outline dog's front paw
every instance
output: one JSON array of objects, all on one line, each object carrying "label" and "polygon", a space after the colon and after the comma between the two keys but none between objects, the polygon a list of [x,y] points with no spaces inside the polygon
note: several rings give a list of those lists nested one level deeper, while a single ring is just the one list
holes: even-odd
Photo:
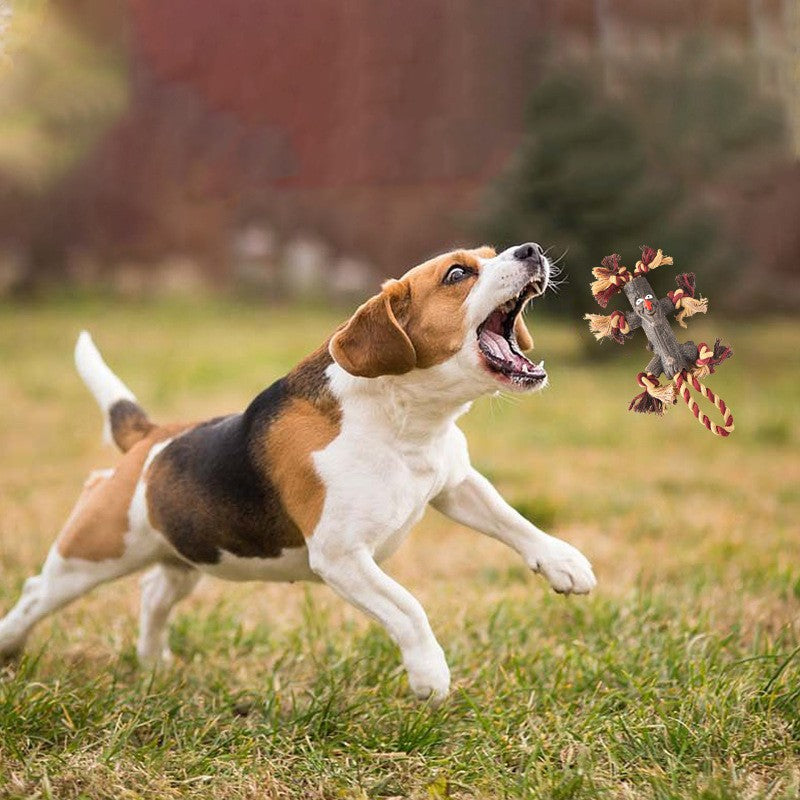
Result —
[{"label": "dog's front paw", "polygon": [[441,647],[438,652],[431,652],[407,656],[404,660],[410,687],[418,699],[427,700],[434,706],[441,704],[449,694],[450,686],[450,672]]},{"label": "dog's front paw", "polygon": [[590,562],[578,549],[559,539],[550,537],[550,539],[537,554],[532,568],[546,577],[555,591],[564,594],[585,594],[591,591],[596,585],[596,580]]}]

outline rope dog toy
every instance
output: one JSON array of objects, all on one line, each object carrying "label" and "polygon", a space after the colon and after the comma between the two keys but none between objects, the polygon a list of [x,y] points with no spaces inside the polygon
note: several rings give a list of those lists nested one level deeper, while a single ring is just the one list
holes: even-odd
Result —
[{"label": "rope dog toy", "polygon": [[[679,343],[668,321],[668,315],[674,313],[679,326],[686,328],[685,318],[708,311],[708,299],[696,296],[694,273],[683,273],[676,276],[677,288],[659,300],[645,275],[659,267],[673,264],[673,258],[649,247],[642,247],[641,257],[632,271],[622,265],[619,253],[606,256],[599,267],[593,269],[592,293],[600,306],[605,308],[612,297],[620,292],[625,292],[633,311],[614,311],[608,315],[588,314],[584,316],[596,339],[610,338],[621,344],[640,327],[647,337],[647,348],[654,354],[644,371],[638,374],[637,382],[643,391],[634,397],[629,406],[634,412],[664,414],[670,405],[681,399],[701,424],[717,436],[726,437],[734,430],[733,414],[724,401],[704,385],[701,379],[713,373],[718,365],[733,355],[731,348],[717,339],[712,347],[703,341],[696,345],[691,341]],[[715,423],[701,409],[692,395],[692,389],[712,404],[721,415],[722,425]],[[662,372],[670,382],[662,385],[658,379]]]}]

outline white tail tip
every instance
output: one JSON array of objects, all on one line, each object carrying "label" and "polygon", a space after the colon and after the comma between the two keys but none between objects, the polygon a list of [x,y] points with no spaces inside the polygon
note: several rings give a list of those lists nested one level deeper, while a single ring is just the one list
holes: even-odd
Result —
[{"label": "white tail tip", "polygon": [[110,426],[108,413],[110,408],[119,400],[128,400],[136,402],[136,398],[129,388],[116,376],[106,364],[88,332],[84,330],[79,334],[74,351],[75,365],[80,376],[94,397],[104,415],[104,441],[111,442]]}]

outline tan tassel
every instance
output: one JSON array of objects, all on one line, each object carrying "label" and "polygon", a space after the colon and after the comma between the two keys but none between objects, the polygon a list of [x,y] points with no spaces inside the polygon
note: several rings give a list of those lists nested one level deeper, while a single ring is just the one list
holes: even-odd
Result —
[{"label": "tan tassel", "polygon": [[699,313],[706,313],[708,309],[708,298],[694,298],[684,295],[680,300],[680,309],[676,316],[676,320],[682,328],[687,328],[683,318],[693,316]]},{"label": "tan tassel", "polygon": [[[664,385],[651,388],[648,387],[647,392],[654,398],[669,406],[675,402],[675,388],[673,383],[667,383]],[[667,411],[666,407],[663,411]]]},{"label": "tan tassel", "polygon": [[655,257],[649,266],[650,270],[652,270],[660,266],[673,265],[673,258],[670,256],[664,255],[661,249],[658,249]]},{"label": "tan tassel", "polygon": [[588,314],[584,315],[584,319],[589,321],[590,330],[598,341],[605,337],[612,338],[620,344],[624,343],[624,335],[630,333],[630,328],[623,312],[615,311],[610,315],[602,315]]},{"label": "tan tassel", "polygon": [[592,274],[595,276],[596,280],[591,283],[590,287],[593,294],[595,295],[607,289],[616,284],[612,281],[612,277],[616,277],[616,274],[610,271],[601,267],[592,270]]},{"label": "tan tassel", "polygon": [[611,315],[585,314],[584,319],[588,321],[590,330],[598,341],[604,338],[612,336],[613,324],[613,318]]},{"label": "tan tassel", "polygon": [[596,280],[591,283],[591,291],[595,295],[612,287],[621,287],[632,278],[626,267],[621,266],[616,269],[605,267],[597,267],[592,269],[592,273]]}]

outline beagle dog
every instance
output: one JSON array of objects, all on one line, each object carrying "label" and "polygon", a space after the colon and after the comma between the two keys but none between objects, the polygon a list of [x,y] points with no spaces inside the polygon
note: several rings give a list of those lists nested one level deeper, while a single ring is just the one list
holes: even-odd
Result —
[{"label": "beagle dog", "polygon": [[145,664],[170,659],[166,623],[175,604],[192,590],[202,573],[235,581],[320,580],[382,625],[399,647],[412,691],[419,697],[441,702],[449,690],[451,673],[420,602],[378,566],[401,544],[429,504],[456,521],[495,538],[517,551],[531,570],[542,574],[558,593],[588,593],[596,584],[590,563],[576,548],[543,532],[508,505],[488,481],[470,465],[466,441],[456,422],[478,396],[502,391],[527,392],[541,389],[548,380],[543,366],[522,355],[533,343],[521,315],[527,303],[546,290],[552,267],[539,245],[528,243],[497,254],[490,247],[446,253],[410,270],[398,280],[390,280],[316,351],[257,396],[243,412],[199,423],[162,425],[151,422],[131,392],[107,366],[86,331],[79,336],[75,352],[77,370],[103,410],[106,432],[124,454],[115,469],[92,473],[38,575],[27,580],[17,603],[0,622],[0,657],[19,654],[32,627],[43,618],[102,583],[151,566],[143,579],[138,656]]}]

